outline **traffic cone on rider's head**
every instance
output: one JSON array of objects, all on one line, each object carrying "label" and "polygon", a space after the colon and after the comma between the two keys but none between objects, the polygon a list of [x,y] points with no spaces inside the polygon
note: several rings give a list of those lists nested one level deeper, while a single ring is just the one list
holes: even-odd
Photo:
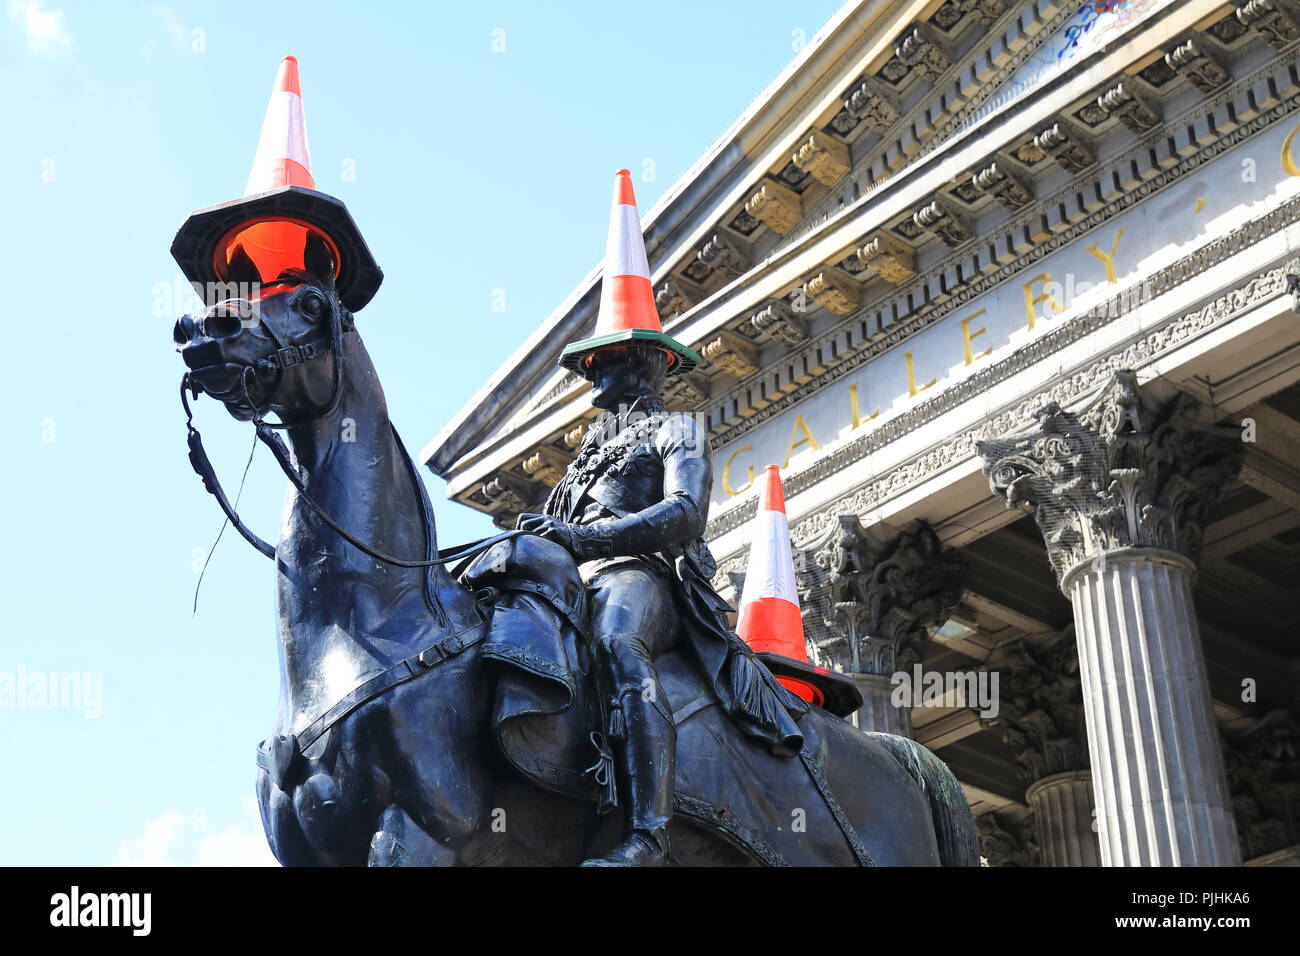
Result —
[{"label": "traffic cone on rider's head", "polygon": [[612,207],[604,262],[601,293],[597,322],[592,337],[568,345],[561,354],[560,365],[586,376],[593,354],[602,348],[619,348],[633,341],[649,342],[663,349],[669,357],[669,374],[678,374],[694,368],[701,359],[696,353],[664,333],[655,303],[647,257],[629,169],[621,169],[616,174]]},{"label": "traffic cone on rider's head", "polygon": [[[796,585],[790,535],[779,471],[776,465],[767,465],[759,494],[758,511],[753,525],[747,571],[744,583],[736,632],[757,653],[776,656],[809,666]],[[785,687],[805,700],[821,705],[825,700],[822,692],[806,680],[778,674],[778,678]]]},{"label": "traffic cone on rider's head", "polygon": [[251,260],[259,284],[273,283],[284,270],[305,268],[305,250],[309,237],[324,241],[335,266],[335,287],[344,306],[354,312],[370,301],[382,281],[382,273],[342,201],[317,190],[312,176],[297,59],[288,55],[281,61],[243,198],[193,212],[179,230],[170,250],[184,273],[206,301],[205,288],[232,282],[232,263],[239,258],[244,279]]}]

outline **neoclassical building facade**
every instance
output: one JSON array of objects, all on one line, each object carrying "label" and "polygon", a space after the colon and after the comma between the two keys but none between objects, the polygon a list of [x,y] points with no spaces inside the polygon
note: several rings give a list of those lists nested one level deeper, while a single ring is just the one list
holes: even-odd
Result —
[{"label": "neoclassical building facade", "polygon": [[[706,360],[673,384],[669,405],[696,413],[710,433],[716,472],[708,536],[725,595],[739,596],[762,466],[781,465],[810,658],[851,674],[865,695],[858,725],[908,735],[938,752],[966,787],[989,865],[1300,864],[1300,358],[1300,5],[1292,0],[1108,0],[1064,3],[1053,0],[864,0],[847,4],[642,221],[664,329]],[[546,498],[594,417],[581,379],[555,366],[561,347],[592,330],[601,283],[596,268],[423,452],[423,462],[448,481],[448,495],[505,525]]]}]

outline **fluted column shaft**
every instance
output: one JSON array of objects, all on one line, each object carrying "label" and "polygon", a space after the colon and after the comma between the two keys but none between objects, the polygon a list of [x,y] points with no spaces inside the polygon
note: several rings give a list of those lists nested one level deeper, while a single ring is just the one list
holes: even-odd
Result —
[{"label": "fluted column shaft", "polygon": [[1099,842],[1093,827],[1093,791],[1091,774],[1087,771],[1072,771],[1043,777],[1027,788],[1026,799],[1034,815],[1036,836],[1040,851],[1041,865],[1061,867],[1096,867],[1101,865]]},{"label": "fluted column shaft", "polygon": [[1106,552],[1073,568],[1061,582],[1073,604],[1103,865],[1240,865],[1240,855],[1192,598],[1193,564],[1180,554],[1145,547]]}]

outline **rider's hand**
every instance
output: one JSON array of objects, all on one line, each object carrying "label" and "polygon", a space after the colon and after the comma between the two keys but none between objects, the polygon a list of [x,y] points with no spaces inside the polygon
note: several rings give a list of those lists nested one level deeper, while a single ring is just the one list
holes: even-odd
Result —
[{"label": "rider's hand", "polygon": [[560,545],[572,553],[575,551],[574,544],[574,537],[570,525],[550,516],[524,513],[518,517],[516,527],[520,530],[533,534]]}]

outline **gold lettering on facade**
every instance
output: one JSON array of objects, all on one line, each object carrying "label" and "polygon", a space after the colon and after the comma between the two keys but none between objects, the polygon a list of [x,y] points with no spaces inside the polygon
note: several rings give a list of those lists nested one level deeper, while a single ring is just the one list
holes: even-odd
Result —
[{"label": "gold lettering on facade", "polygon": [[1281,150],[1281,164],[1284,171],[1288,176],[1300,176],[1300,171],[1295,162],[1292,149],[1294,139],[1300,131],[1300,124],[1288,133]]},{"label": "gold lettering on facade", "polygon": [[723,469],[722,476],[723,491],[729,497],[733,497],[746,491],[753,485],[755,477],[753,465],[747,467],[747,483],[738,489],[732,487],[730,480],[729,471],[736,458],[744,452],[753,450],[753,445],[746,445],[739,449],[730,456]]},{"label": "gold lettering on facade", "polygon": [[1117,282],[1114,261],[1115,253],[1124,231],[1124,227],[1119,227],[1115,239],[1109,254],[1102,252],[1095,241],[1092,246],[1087,247],[1084,251],[1101,261],[1105,267],[1108,284],[1113,284]]},{"label": "gold lettering on facade", "polygon": [[916,385],[912,350],[904,353],[908,386],[909,397],[914,397],[922,391],[936,384],[937,378],[933,379],[928,383],[919,387]]},{"label": "gold lettering on facade", "polygon": [[[788,468],[795,448],[806,445],[815,451],[821,448],[803,418],[801,414],[797,414],[793,426],[783,468]],[[796,436],[801,432],[803,437],[796,440]]]},{"label": "gold lettering on facade", "polygon": [[966,366],[973,364],[977,359],[986,357],[992,353],[992,347],[988,348],[978,356],[973,355],[972,338],[986,333],[986,327],[981,327],[978,331],[971,332],[969,325],[974,319],[986,313],[986,309],[982,309],[970,316],[960,321],[963,337],[964,357]]},{"label": "gold lettering on facade", "polygon": [[880,414],[878,407],[876,412],[864,419],[860,417],[859,409],[858,386],[856,382],[849,386],[850,404],[852,428],[856,429],[861,425],[872,420]]},{"label": "gold lettering on facade", "polygon": [[[1045,272],[1036,276],[1028,282],[1022,285],[1025,301],[1028,323],[1028,330],[1032,331],[1035,326],[1036,317],[1034,305],[1040,302],[1046,302],[1051,309],[1058,314],[1065,308],[1053,298],[1047,290],[1052,281],[1050,273]],[[1037,296],[1033,296],[1033,284],[1042,282],[1045,290]]]}]

